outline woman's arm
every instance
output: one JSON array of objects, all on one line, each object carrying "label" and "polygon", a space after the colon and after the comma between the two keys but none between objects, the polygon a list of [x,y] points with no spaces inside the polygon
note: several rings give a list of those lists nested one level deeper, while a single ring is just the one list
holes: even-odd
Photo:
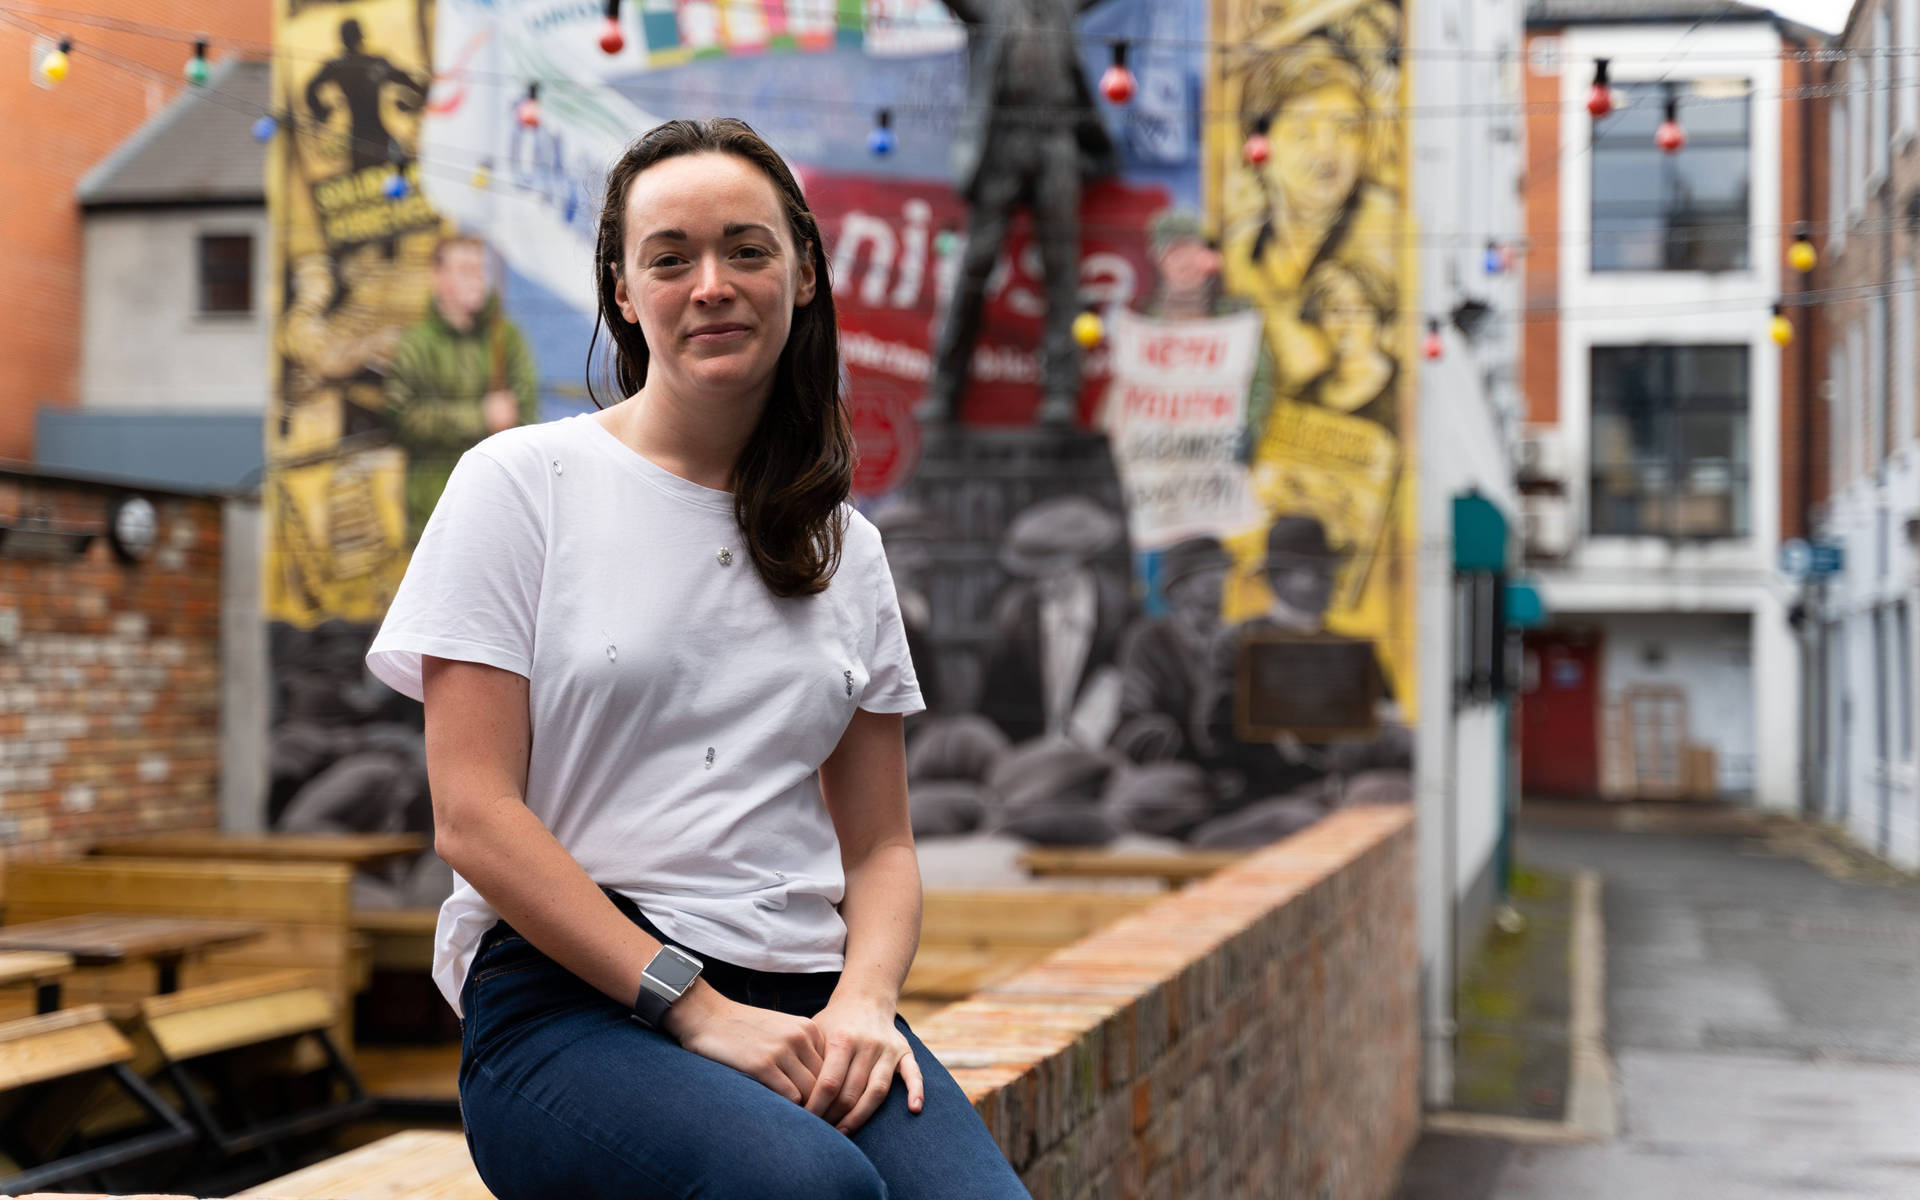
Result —
[{"label": "woman's arm", "polygon": [[[427,759],[434,814],[436,852],[535,948],[625,1007],[634,1003],[645,968],[661,944],[625,918],[524,801],[531,737],[526,678],[488,665],[427,657],[423,661]],[[810,1021],[731,1002],[701,979],[666,1013],[663,1028],[689,1049],[741,1071],[800,1103],[812,1092],[825,1042]]]},{"label": "woman's arm", "polygon": [[922,1102],[921,1074],[904,1037],[893,1024],[900,991],[919,941],[922,895],[908,812],[902,716],[858,710],[820,772],[823,791],[839,842],[846,883],[840,910],[848,930],[843,974],[829,1004],[815,1019],[827,1039],[826,1057],[806,1106],[848,1132],[860,1126],[883,1101],[897,1071],[907,1084],[910,1109],[918,1112]]}]

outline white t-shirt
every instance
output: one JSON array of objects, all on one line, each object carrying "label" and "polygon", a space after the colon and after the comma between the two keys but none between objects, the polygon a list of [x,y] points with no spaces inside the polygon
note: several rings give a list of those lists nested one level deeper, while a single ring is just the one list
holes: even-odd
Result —
[{"label": "white t-shirt", "polygon": [[[731,496],[678,477],[632,450],[589,415],[497,433],[461,457],[429,521],[367,658],[372,672],[402,693],[420,699],[422,655],[488,664],[528,677],[532,735],[525,802],[597,883],[626,895],[665,933],[693,949],[749,968],[789,972],[838,971],[844,963],[843,870],[816,773],[856,711],[910,713],[923,708],[878,530],[851,508],[841,563],[828,589],[814,597],[777,598],[759,578],[734,517]],[[438,919],[433,976],[455,1011],[471,958],[498,914],[458,875]]]}]

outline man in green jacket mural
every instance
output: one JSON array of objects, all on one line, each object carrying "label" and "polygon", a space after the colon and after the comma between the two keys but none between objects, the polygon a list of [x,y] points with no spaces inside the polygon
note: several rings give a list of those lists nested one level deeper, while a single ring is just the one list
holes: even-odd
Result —
[{"label": "man in green jacket mural", "polygon": [[460,454],[490,434],[538,419],[538,388],[534,362],[521,331],[501,313],[499,297],[489,289],[486,245],[471,235],[454,235],[442,240],[434,251],[431,304],[425,316],[403,333],[393,354],[385,389],[387,418],[408,459],[405,483],[409,546],[415,544]]}]

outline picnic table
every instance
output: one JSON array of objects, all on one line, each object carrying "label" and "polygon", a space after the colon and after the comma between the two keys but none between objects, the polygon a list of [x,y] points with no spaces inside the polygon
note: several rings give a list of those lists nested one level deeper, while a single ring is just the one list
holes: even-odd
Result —
[{"label": "picnic table", "polygon": [[188,958],[218,948],[249,942],[265,934],[264,926],[248,922],[183,917],[101,913],[51,919],[0,928],[0,950],[43,951],[68,955],[80,966],[113,966],[135,960],[153,960],[157,969],[157,993],[164,995],[178,991],[179,967]]},{"label": "picnic table", "polygon": [[161,833],[101,842],[94,847],[94,854],[115,857],[212,859],[240,859],[263,862],[337,862],[358,869],[387,859],[414,857],[430,847],[427,833],[237,834],[209,830]]},{"label": "picnic table", "polygon": [[24,983],[33,985],[36,990],[36,1014],[45,1014],[57,1011],[60,1006],[61,978],[72,970],[75,962],[69,954],[45,951],[0,951],[0,986]]}]

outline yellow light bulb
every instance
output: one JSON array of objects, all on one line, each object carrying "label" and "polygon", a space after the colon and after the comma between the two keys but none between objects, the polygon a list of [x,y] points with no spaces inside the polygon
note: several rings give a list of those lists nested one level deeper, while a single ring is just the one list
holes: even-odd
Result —
[{"label": "yellow light bulb", "polygon": [[1802,237],[1794,241],[1789,250],[1788,259],[1793,269],[1804,274],[1813,270],[1817,263],[1817,254],[1810,240]]},{"label": "yellow light bulb", "polygon": [[1084,348],[1092,348],[1100,342],[1104,335],[1103,323],[1097,314],[1087,311],[1080,314],[1074,319],[1071,329],[1073,337]]},{"label": "yellow light bulb", "polygon": [[1792,341],[1794,336],[1794,330],[1791,321],[1783,314],[1775,314],[1771,320],[1769,328],[1769,335],[1775,344],[1784,347]]},{"label": "yellow light bulb", "polygon": [[42,74],[49,82],[59,83],[67,77],[70,65],[68,55],[57,48],[45,56],[41,63],[40,69]]},{"label": "yellow light bulb", "polygon": [[484,164],[475,168],[470,178],[471,186],[477,190],[486,190],[491,184],[491,170]]}]

